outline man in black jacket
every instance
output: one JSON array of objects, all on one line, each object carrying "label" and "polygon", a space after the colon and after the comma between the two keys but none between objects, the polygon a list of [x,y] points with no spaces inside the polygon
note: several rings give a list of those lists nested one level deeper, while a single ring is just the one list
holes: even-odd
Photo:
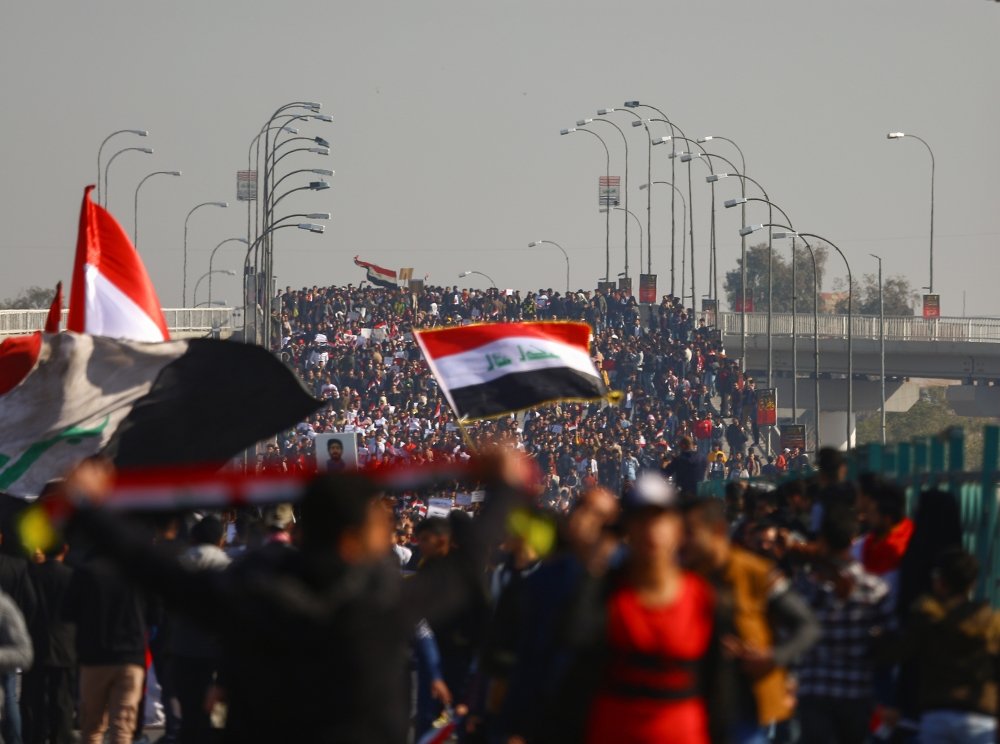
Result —
[{"label": "man in black jacket", "polygon": [[680,443],[681,453],[662,470],[662,474],[666,477],[672,477],[676,486],[682,497],[686,499],[697,497],[698,483],[704,480],[707,464],[706,460],[699,455],[690,437],[683,437]]},{"label": "man in black jacket", "polygon": [[80,667],[79,675],[80,703],[79,713],[82,742],[86,744],[101,744],[109,727],[111,744],[131,744],[138,716],[138,709],[144,686],[146,643],[145,603],[138,589],[127,581],[113,563],[95,552],[74,574],[67,588],[63,609],[64,618],[76,624],[76,651]]},{"label": "man in black jacket", "polygon": [[[100,543],[121,567],[145,587],[161,594],[168,603],[221,633],[224,655],[223,674],[228,706],[225,742],[266,742],[394,743],[406,740],[408,713],[405,672],[412,633],[421,617],[433,623],[460,614],[479,590],[488,547],[502,538],[507,503],[515,490],[522,490],[532,477],[526,462],[507,451],[484,460],[481,474],[494,493],[480,516],[463,535],[461,559],[449,556],[426,562],[416,576],[403,581],[390,556],[395,524],[371,480],[359,475],[319,476],[308,486],[301,504],[301,549],[286,551],[267,564],[249,562],[243,571],[192,572],[132,536],[124,522],[98,509],[80,509],[75,525]],[[67,491],[88,503],[107,492],[109,475],[90,462],[70,480]]]},{"label": "man in black jacket", "polygon": [[63,619],[63,604],[74,571],[64,562],[69,547],[61,544],[45,553],[45,561],[30,566],[30,574],[37,598],[37,609],[31,631],[34,646],[35,660],[33,668],[23,676],[21,704],[24,740],[27,744],[71,744],[74,740],[73,733],[74,689],[73,678],[76,662],[74,626]]}]

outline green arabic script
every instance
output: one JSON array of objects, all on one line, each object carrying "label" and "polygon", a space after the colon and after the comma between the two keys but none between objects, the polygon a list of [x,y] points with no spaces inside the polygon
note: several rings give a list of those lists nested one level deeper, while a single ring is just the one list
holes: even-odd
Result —
[{"label": "green arabic script", "polygon": [[110,422],[110,417],[105,417],[101,423],[91,428],[86,428],[78,426],[71,426],[45,440],[33,443],[18,459],[8,466],[12,457],[0,453],[0,490],[8,488],[22,477],[44,454],[58,443],[63,442],[73,445],[78,444],[83,440],[89,438],[100,437]]}]

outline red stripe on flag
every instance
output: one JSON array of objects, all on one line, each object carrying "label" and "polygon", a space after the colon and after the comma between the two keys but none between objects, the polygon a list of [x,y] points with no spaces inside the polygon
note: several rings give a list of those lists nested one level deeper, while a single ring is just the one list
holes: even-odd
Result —
[{"label": "red stripe on flag", "polygon": [[85,189],[80,216],[77,247],[74,265],[67,329],[81,333],[89,333],[85,316],[86,292],[85,265],[92,265],[108,281],[131,300],[146,314],[162,333],[164,341],[170,338],[161,306],[152,283],[138,254],[124,230],[111,214],[91,200],[90,195],[95,186],[89,185]]},{"label": "red stripe on flag", "polygon": [[35,333],[30,335],[8,337],[0,343],[0,395],[5,394],[18,385],[31,371],[34,367],[40,354],[42,339],[41,333]]},{"label": "red stripe on flag", "polygon": [[371,269],[378,273],[385,275],[395,280],[398,272],[384,268],[369,262],[363,261],[356,256],[354,259],[355,264],[366,269]]},{"label": "red stripe on flag", "polygon": [[526,322],[476,325],[413,332],[418,337],[427,355],[434,359],[469,351],[491,342],[512,337],[525,337],[545,339],[579,347],[589,353],[590,326],[584,323],[560,322]]}]

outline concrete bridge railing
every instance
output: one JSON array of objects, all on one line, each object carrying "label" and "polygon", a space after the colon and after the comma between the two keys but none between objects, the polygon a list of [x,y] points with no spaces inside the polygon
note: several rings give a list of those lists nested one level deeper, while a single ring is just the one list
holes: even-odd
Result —
[{"label": "concrete bridge railing", "polygon": [[[214,329],[218,329],[224,337],[231,334],[233,323],[233,308],[182,308],[162,309],[171,334],[178,337],[195,337],[209,334]],[[47,310],[0,310],[0,337],[34,332],[43,329],[48,312]],[[69,311],[63,310],[63,328]]]},{"label": "concrete bridge railing", "polygon": [[[931,341],[1000,343],[1000,318],[958,318],[944,317],[930,320],[912,316],[886,316],[885,321],[885,336],[887,341]],[[819,315],[819,336],[830,338],[843,338],[847,337],[848,319],[847,315]],[[851,318],[854,339],[878,340],[879,336],[879,316],[855,315]],[[741,333],[741,313],[725,312],[720,314],[719,325],[724,335],[737,336]],[[767,313],[746,313],[746,331],[748,335],[767,335]],[[792,332],[792,313],[772,313],[772,336],[790,336]],[[797,335],[805,338],[814,334],[814,319],[812,314],[797,313],[795,318]]]}]

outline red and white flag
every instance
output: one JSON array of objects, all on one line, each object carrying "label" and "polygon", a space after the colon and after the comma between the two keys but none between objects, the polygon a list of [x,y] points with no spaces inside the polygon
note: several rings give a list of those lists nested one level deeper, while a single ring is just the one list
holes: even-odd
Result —
[{"label": "red and white flag", "polygon": [[445,396],[460,419],[469,420],[492,417],[561,400],[593,400],[607,397],[607,391],[591,359],[589,342],[591,330],[587,324],[559,322],[525,322],[476,325],[419,331],[413,334]]},{"label": "red and white flag", "polygon": [[137,341],[157,342],[169,340],[167,325],[157,295],[139,255],[121,226],[108,211],[91,201],[90,194],[94,187],[89,185],[85,190],[81,211],[76,254],[72,279],[67,330],[93,335]]}]

